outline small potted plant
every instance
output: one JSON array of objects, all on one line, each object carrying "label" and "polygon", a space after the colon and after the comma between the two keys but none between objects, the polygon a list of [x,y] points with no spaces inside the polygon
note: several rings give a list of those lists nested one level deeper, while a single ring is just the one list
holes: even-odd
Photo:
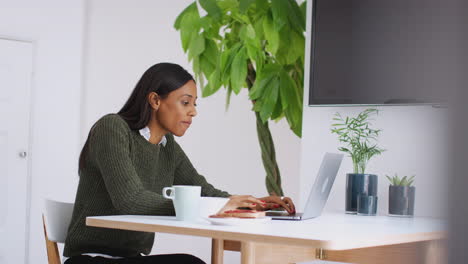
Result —
[{"label": "small potted plant", "polygon": [[412,217],[414,214],[415,192],[415,187],[411,186],[414,180],[415,176],[407,177],[409,176],[403,176],[401,179],[396,173],[395,176],[391,177],[387,175],[386,176],[390,182],[389,191],[389,215],[391,216]]},{"label": "small potted plant", "polygon": [[[358,213],[358,197],[362,197],[368,200],[377,200],[377,191],[378,179],[376,174],[366,174],[365,171],[367,164],[371,158],[382,153],[384,149],[378,147],[376,142],[381,130],[371,128],[370,117],[379,113],[377,109],[366,109],[360,113],[355,117],[342,117],[340,113],[336,113],[333,119],[335,122],[332,126],[331,132],[338,135],[339,141],[345,145],[338,150],[350,154],[355,172],[347,174],[346,187],[346,213]],[[373,211],[376,211],[376,201],[374,205]]]}]

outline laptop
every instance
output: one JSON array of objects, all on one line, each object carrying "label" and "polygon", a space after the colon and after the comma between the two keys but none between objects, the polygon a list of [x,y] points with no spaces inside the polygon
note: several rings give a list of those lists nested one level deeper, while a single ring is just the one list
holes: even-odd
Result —
[{"label": "laptop", "polygon": [[323,158],[318,174],[312,187],[303,213],[290,214],[285,211],[267,211],[265,216],[271,217],[272,220],[301,220],[313,218],[320,216],[328,198],[335,179],[343,158],[343,154],[330,153],[326,153]]}]

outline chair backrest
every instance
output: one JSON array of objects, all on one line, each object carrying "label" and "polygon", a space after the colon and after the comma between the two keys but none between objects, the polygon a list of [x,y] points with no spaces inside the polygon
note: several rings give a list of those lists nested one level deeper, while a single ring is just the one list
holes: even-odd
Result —
[{"label": "chair backrest", "polygon": [[47,199],[45,202],[45,210],[44,214],[45,218],[45,223],[47,230],[48,239],[54,242],[63,243],[65,242],[69,224],[71,220],[73,209],[74,204],[72,203],[61,202]]},{"label": "chair backrest", "polygon": [[57,243],[64,243],[66,238],[68,227],[71,220],[73,209],[74,204],[70,203],[60,202],[52,200],[45,200],[45,210],[43,214],[43,223],[46,246],[49,264],[61,264],[61,261],[57,245]]}]

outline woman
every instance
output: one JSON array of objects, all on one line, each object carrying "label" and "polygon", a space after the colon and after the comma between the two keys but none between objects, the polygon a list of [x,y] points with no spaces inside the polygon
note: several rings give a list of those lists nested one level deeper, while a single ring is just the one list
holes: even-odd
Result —
[{"label": "woman", "polygon": [[192,255],[182,254],[144,256],[150,253],[154,240],[153,233],[86,227],[85,220],[86,216],[99,215],[136,214],[141,215],[174,215],[174,208],[171,200],[164,199],[161,193],[163,187],[175,185],[197,185],[202,187],[202,196],[221,197],[231,197],[222,210],[244,207],[260,209],[282,206],[290,212],[296,211],[290,198],[281,199],[275,196],[258,199],[251,196],[232,196],[226,192],[217,189],[207,182],[203,176],[199,175],[181,148],[174,139],[173,135],[183,136],[197,113],[196,109],[197,89],[193,77],[179,65],[167,63],[160,63],[149,68],[140,79],[127,102],[117,114],[110,114],[103,117],[92,127],[79,159],[79,168],[80,180],[76,197],[72,219],[69,227],[63,255],[68,258],[65,264],[89,263],[205,263]]}]

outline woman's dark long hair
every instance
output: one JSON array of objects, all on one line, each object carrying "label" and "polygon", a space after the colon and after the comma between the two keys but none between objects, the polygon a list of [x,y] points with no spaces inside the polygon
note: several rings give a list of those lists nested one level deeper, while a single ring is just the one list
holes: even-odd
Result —
[{"label": "woman's dark long hair", "polygon": [[[121,116],[127,123],[132,130],[138,130],[144,128],[150,121],[152,109],[147,99],[149,93],[156,92],[161,99],[163,99],[167,97],[169,93],[181,87],[191,80],[194,80],[193,76],[180,66],[176,64],[168,63],[158,63],[147,69],[138,82],[127,101],[122,108],[117,114]],[[79,161],[79,171],[81,171],[84,167],[89,146],[89,138],[92,132],[92,128],[80,154]]]}]

